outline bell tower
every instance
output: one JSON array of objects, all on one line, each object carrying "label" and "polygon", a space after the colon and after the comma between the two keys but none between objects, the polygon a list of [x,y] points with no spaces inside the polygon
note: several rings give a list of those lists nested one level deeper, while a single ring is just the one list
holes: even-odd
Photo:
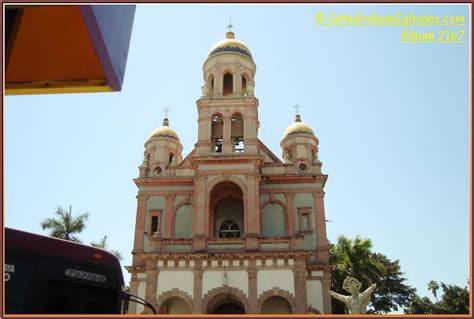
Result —
[{"label": "bell tower", "polygon": [[[249,48],[241,41],[237,40],[230,24],[224,40],[217,41],[210,49],[203,65],[203,77],[202,96],[197,100],[198,122],[198,138],[195,151],[190,160],[195,171],[194,185],[195,215],[193,222],[194,251],[198,251],[205,246],[206,239],[218,238],[232,233],[224,231],[225,227],[234,227],[239,230],[235,235],[244,240],[246,249],[256,249],[260,227],[259,196],[260,171],[263,164],[263,157],[259,151],[259,142],[257,138],[259,124],[258,117],[258,100],[254,95],[256,66]],[[222,212],[235,212],[236,216],[231,217]],[[228,199],[222,201],[222,196]]]},{"label": "bell tower", "polygon": [[202,96],[197,102],[197,108],[199,117],[198,124],[199,129],[198,134],[197,152],[198,156],[219,155],[255,155],[259,152],[257,147],[258,119],[258,100],[254,95],[254,90],[256,67],[250,51],[244,43],[236,39],[234,33],[230,30],[233,25],[229,25],[229,30],[226,34],[226,38],[216,43],[210,50],[203,66],[203,77]]}]

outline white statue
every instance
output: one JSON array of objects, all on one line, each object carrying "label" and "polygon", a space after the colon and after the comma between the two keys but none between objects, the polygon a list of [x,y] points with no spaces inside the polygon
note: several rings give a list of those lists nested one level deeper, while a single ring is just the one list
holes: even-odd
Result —
[{"label": "white statue", "polygon": [[356,279],[347,275],[343,283],[343,289],[351,293],[351,295],[347,296],[339,294],[333,291],[330,291],[331,296],[336,299],[344,302],[349,311],[350,314],[365,314],[369,303],[371,295],[376,287],[375,283],[370,286],[363,292],[359,292],[361,287],[361,283]]}]

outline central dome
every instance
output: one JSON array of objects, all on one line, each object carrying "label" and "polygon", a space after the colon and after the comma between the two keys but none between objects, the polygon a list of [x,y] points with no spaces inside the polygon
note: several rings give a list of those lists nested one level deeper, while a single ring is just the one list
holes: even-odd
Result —
[{"label": "central dome", "polygon": [[250,51],[246,45],[242,41],[236,40],[233,32],[226,32],[226,39],[221,40],[219,41],[211,47],[208,53],[208,57],[210,57],[220,53],[237,53],[245,55],[252,59],[252,55]]}]

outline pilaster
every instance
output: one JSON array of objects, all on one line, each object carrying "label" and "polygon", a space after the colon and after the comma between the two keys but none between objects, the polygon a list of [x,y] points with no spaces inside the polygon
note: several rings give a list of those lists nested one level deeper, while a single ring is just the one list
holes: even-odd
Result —
[{"label": "pilaster", "polygon": [[170,238],[172,237],[173,227],[173,217],[174,213],[173,210],[173,206],[174,198],[175,196],[170,194],[165,196],[166,202],[164,223],[165,221],[164,234],[164,238]]},{"label": "pilaster", "polygon": [[295,196],[293,193],[289,193],[287,194],[286,195],[287,203],[287,207],[288,227],[288,235],[291,236],[296,232],[295,225],[295,207],[294,202]]},{"label": "pilaster", "polygon": [[248,272],[249,284],[249,310],[250,314],[255,314],[260,313],[259,309],[257,309],[258,304],[257,285],[257,277],[256,260],[253,258],[249,260],[249,266],[247,272]]},{"label": "pilaster", "polygon": [[[135,228],[134,248],[133,251],[134,253],[143,252],[143,244],[145,228],[146,209],[148,196],[140,194],[137,197],[137,208]],[[137,265],[141,262],[134,254],[133,261],[133,265]]]},{"label": "pilaster", "polygon": [[299,314],[307,314],[307,302],[306,283],[306,279],[307,275],[305,259],[299,258],[295,260],[295,265],[293,270],[294,272],[295,296],[296,306],[296,312]]},{"label": "pilaster", "polygon": [[328,270],[324,270],[324,276],[322,280],[323,298],[323,302],[324,308],[323,313],[326,314],[332,314],[332,306],[330,292],[331,285],[331,281],[330,274]]},{"label": "pilaster", "polygon": [[196,260],[196,265],[194,271],[194,279],[193,306],[192,313],[200,314],[203,313],[202,304],[202,287],[203,281],[202,283],[203,274],[202,265],[202,261],[203,260],[200,259]]},{"label": "pilaster", "polygon": [[318,258],[319,262],[324,263],[328,263],[329,258],[328,257],[328,244],[326,230],[326,222],[324,206],[324,192],[320,191],[322,192],[313,193],[314,200],[314,204],[316,216],[316,229],[318,252]]},{"label": "pilaster", "polygon": [[205,191],[206,187],[206,175],[198,174],[195,180],[194,197],[194,203],[193,226],[193,234],[199,236],[205,236],[207,232],[208,227],[206,221],[209,218],[205,208],[206,206],[206,195]]},{"label": "pilaster", "polygon": [[[132,273],[130,284],[130,293],[134,295],[137,295],[138,290],[138,286],[139,282],[136,273]],[[129,314],[136,314],[137,311],[136,306],[137,308],[137,303],[133,302],[129,302],[129,306],[128,311]]]},{"label": "pilaster", "polygon": [[[146,279],[146,284],[145,299],[156,307],[157,307],[157,291],[158,277],[159,271],[156,266],[157,265],[152,262],[147,262]],[[149,314],[151,310],[146,307],[145,308]]]},{"label": "pilaster", "polygon": [[224,115],[223,124],[223,140],[224,138],[223,145],[223,154],[231,154],[233,145],[231,138],[231,120],[227,114]]}]

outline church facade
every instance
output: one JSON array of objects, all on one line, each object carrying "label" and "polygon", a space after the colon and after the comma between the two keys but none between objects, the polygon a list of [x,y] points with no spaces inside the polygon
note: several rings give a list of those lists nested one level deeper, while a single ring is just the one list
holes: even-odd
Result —
[{"label": "church facade", "polygon": [[[284,133],[281,142],[282,158],[275,156],[257,137],[259,125],[258,108],[259,102],[254,93],[256,66],[250,50],[229,31],[224,39],[218,42],[211,48],[203,66],[203,80],[202,95],[197,102],[198,120],[198,137],[194,149],[184,157],[178,134],[170,126],[168,118],[154,131],[146,142],[143,162],[139,167],[139,177],[134,180],[138,188],[136,220],[133,253],[133,264],[126,269],[131,273],[130,291],[154,304],[159,313],[178,314],[234,313],[241,314],[279,313],[284,314],[331,313],[330,286],[330,269],[326,232],[324,202],[324,186],[328,176],[321,173],[321,163],[318,158],[318,140],[310,127],[302,122],[299,113]],[[131,304],[129,313],[142,313],[146,311],[142,305]]]}]

